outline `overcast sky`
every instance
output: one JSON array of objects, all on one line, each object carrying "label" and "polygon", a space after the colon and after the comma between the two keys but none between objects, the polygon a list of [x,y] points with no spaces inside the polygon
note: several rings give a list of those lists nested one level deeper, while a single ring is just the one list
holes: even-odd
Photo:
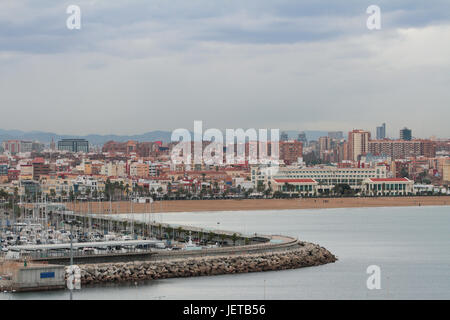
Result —
[{"label": "overcast sky", "polygon": [[[136,134],[154,130],[192,129],[194,120],[203,120],[205,128],[279,128],[283,130],[349,130],[360,128],[374,131],[376,126],[386,121],[388,135],[398,138],[398,130],[405,126],[411,128],[416,137],[450,137],[450,0],[428,2],[421,0],[400,1],[318,0],[77,0],[66,1],[44,0],[0,0],[0,129],[10,129],[50,131],[62,134]],[[66,26],[66,7],[73,4],[81,8],[81,30],[69,30]],[[373,3],[381,8],[381,30],[367,30],[367,7]]]}]

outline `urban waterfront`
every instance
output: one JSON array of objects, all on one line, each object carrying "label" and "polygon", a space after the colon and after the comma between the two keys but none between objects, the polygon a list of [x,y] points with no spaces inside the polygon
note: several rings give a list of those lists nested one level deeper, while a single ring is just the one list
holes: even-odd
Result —
[{"label": "urban waterfront", "polygon": [[[316,267],[281,271],[158,280],[128,284],[99,285],[88,287],[74,293],[74,299],[450,299],[450,213],[449,206],[419,207],[340,208],[334,209],[260,211],[213,212],[156,214],[156,218],[165,223],[188,225],[250,233],[283,234],[298,237],[303,240],[318,243],[333,252],[339,259],[336,263]],[[1,293],[0,299],[68,299],[68,291],[61,290],[46,292],[22,293]],[[368,290],[366,286],[367,275],[366,270],[369,265],[378,265],[381,269],[381,290]],[[136,215],[137,220],[144,215]]]}]

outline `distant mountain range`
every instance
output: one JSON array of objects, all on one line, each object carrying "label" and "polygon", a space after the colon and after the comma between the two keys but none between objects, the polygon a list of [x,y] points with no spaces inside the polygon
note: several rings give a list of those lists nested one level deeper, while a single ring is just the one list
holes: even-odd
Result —
[{"label": "distant mountain range", "polygon": [[62,139],[69,138],[75,138],[86,139],[93,145],[102,145],[106,142],[111,140],[123,142],[128,140],[145,141],[157,141],[161,140],[166,142],[170,141],[171,132],[167,131],[155,131],[149,132],[139,135],[104,135],[92,134],[83,136],[71,135],[64,135],[48,132],[34,131],[26,132],[18,130],[4,130],[0,129],[0,141],[15,139],[24,140],[38,141],[42,143],[49,144],[53,140],[56,142]]},{"label": "distant mountain range", "polygon": [[[89,141],[91,145],[102,145],[106,142],[112,140],[122,142],[133,140],[141,142],[144,141],[157,141],[170,142],[172,132],[168,131],[152,131],[138,135],[104,135],[92,134],[83,136],[69,135],[62,135],[54,133],[37,131],[31,131],[27,132],[18,130],[6,130],[0,129],[0,141],[17,139],[19,140],[38,141],[42,143],[49,144],[53,140],[56,142],[62,139],[69,138],[76,138],[85,139]],[[311,131],[304,130],[305,133],[308,140],[317,140],[319,137],[328,135],[328,131]],[[296,139],[299,131],[291,131],[287,130],[283,132],[287,133],[290,139]]]}]

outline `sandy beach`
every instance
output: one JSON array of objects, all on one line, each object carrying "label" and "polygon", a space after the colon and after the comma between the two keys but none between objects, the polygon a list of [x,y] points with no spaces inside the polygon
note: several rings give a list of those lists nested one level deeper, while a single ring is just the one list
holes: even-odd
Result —
[{"label": "sandy beach", "polygon": [[153,203],[140,204],[127,201],[117,202],[87,202],[67,203],[68,209],[84,213],[118,213],[171,212],[223,211],[254,210],[306,209],[368,207],[418,206],[439,205],[450,205],[450,196],[416,196],[412,197],[388,197],[366,198],[318,198],[296,199],[257,199],[235,200],[183,200],[157,201]]}]

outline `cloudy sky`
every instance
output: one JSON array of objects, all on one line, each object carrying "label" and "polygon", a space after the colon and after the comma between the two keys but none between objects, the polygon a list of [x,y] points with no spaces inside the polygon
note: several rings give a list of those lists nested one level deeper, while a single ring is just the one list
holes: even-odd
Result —
[{"label": "cloudy sky", "polygon": [[[397,137],[399,129],[407,125],[416,137],[450,137],[450,0],[436,0],[431,3],[421,0],[400,1],[325,0],[75,0],[65,1],[43,0],[0,0],[0,129],[10,129],[50,131],[62,134],[136,134],[154,130],[192,129],[194,120],[203,120],[204,127],[227,128],[279,128],[283,130],[348,130],[359,128],[374,131],[376,125],[386,122],[388,136]],[[373,4],[381,7],[381,30],[368,30],[366,8]],[[78,5],[81,9],[81,30],[69,30],[66,26],[68,5]]]}]

